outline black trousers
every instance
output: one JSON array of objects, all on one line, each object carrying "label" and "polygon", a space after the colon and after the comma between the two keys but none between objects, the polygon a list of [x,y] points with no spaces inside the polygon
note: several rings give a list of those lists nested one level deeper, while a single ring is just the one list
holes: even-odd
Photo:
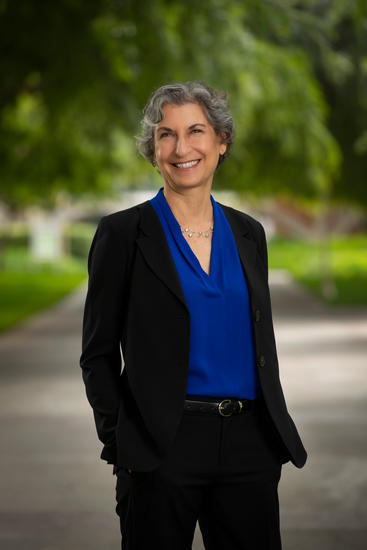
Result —
[{"label": "black trousers", "polygon": [[116,511],[119,516],[122,539],[122,550],[142,550],[148,548],[159,548],[163,550],[191,550],[196,523],[198,520],[205,548],[211,550],[281,550],[279,521],[278,484],[284,459],[284,450],[263,405],[252,410],[228,417],[203,413],[184,412],[174,443],[166,457],[157,469],[150,472],[129,472],[124,467],[117,470],[116,493]]}]

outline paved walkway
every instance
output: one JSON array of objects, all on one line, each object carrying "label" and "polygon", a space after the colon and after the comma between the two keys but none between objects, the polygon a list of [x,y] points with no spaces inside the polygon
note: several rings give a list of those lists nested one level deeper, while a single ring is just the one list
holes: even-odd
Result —
[{"label": "paved walkway", "polygon": [[[49,310],[23,323],[0,338],[0,422],[2,451],[0,455],[0,549],[8,550],[118,550],[120,542],[118,518],[115,512],[115,480],[111,467],[99,459],[101,445],[97,439],[91,411],[86,399],[80,368],[82,310],[85,294],[84,286]],[[271,272],[270,279],[274,319],[282,382],[290,410],[299,428],[309,455],[308,463],[301,471],[290,464],[284,465],[280,487],[283,550],[357,550],[365,548],[367,539],[367,470],[366,466],[367,442],[367,308],[336,310],[322,306],[280,272]],[[199,550],[203,548],[198,527],[193,548]]]}]

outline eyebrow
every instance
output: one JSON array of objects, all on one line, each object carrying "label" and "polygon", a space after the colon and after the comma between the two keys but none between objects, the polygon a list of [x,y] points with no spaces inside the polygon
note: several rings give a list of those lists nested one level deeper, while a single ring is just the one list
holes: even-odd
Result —
[{"label": "eyebrow", "polygon": [[[196,126],[201,126],[205,127],[206,125],[202,123],[197,123],[190,125],[189,128],[190,129],[194,128]],[[157,129],[157,132],[161,131],[159,130],[172,131],[172,129],[167,127],[162,126]]]}]

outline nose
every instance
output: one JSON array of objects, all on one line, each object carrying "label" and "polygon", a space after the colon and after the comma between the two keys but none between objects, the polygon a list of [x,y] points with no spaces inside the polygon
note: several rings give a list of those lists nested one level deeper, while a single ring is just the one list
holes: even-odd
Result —
[{"label": "nose", "polygon": [[185,136],[178,136],[176,141],[176,145],[175,150],[176,155],[180,157],[185,156],[189,148],[189,146]]}]

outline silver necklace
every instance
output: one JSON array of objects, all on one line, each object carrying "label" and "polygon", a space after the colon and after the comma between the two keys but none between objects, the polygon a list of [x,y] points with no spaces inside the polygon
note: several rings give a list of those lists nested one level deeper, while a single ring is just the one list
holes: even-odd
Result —
[{"label": "silver necklace", "polygon": [[197,232],[198,236],[199,237],[203,236],[203,235],[208,238],[210,233],[209,234],[210,230],[213,231],[214,227],[215,226],[210,226],[209,229],[208,229],[204,231],[194,231],[187,227],[182,228],[182,226],[180,226],[181,230],[184,235],[186,235],[191,238],[195,232],[196,234]]}]

